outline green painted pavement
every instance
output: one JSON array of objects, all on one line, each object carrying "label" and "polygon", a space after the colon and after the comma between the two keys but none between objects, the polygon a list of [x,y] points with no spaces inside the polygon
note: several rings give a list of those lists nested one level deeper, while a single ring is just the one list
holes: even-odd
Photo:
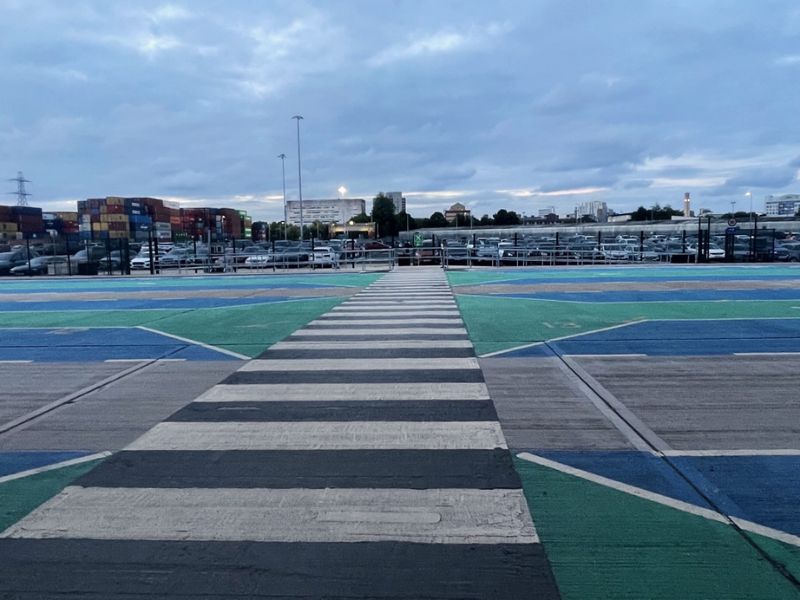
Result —
[{"label": "green painted pavement", "polygon": [[504,350],[518,346],[587,332],[646,319],[723,319],[746,318],[800,318],[797,300],[771,301],[649,302],[597,303],[575,302],[555,302],[544,300],[511,298],[488,296],[457,295],[456,300],[477,353],[482,354]]},{"label": "green painted pavement", "polygon": [[255,357],[272,345],[294,332],[346,300],[346,296],[308,300],[273,303],[228,308],[224,310],[214,309],[200,309],[176,315],[167,316],[148,326],[160,331],[234,351],[250,357]]},{"label": "green painted pavement", "polygon": [[92,469],[104,459],[96,460],[32,475],[22,478],[0,483],[0,531],[5,530],[20,519],[57,494],[74,480]]},{"label": "green painted pavement", "polygon": [[633,599],[665,600],[722,599],[729,600],[760,599],[779,600],[800,598],[800,591],[749,544],[733,527],[690,514],[545,467],[515,458],[515,465],[522,479],[526,498],[564,600],[610,600]]},{"label": "green painted pavement", "polygon": [[778,277],[797,278],[800,274],[800,268],[788,265],[752,266],[737,265],[733,266],[718,266],[690,265],[678,267],[651,265],[644,266],[622,265],[622,266],[555,268],[546,267],[507,271],[498,269],[462,271],[447,271],[448,278],[452,286],[504,283],[522,280],[536,280],[546,283],[552,280],[571,279],[577,281],[623,277],[627,279],[651,279],[655,277],[670,280],[678,280],[682,277],[726,277],[739,278]]},{"label": "green painted pavement", "polygon": [[249,357],[257,356],[267,348],[344,301],[346,296],[218,308],[167,310],[105,311],[0,312],[0,327],[125,327],[144,326],[159,331],[237,352]]},{"label": "green painted pavement", "polygon": [[781,564],[786,571],[790,573],[796,579],[800,582],[800,547],[791,545],[753,533],[747,532],[748,537],[775,561]]}]

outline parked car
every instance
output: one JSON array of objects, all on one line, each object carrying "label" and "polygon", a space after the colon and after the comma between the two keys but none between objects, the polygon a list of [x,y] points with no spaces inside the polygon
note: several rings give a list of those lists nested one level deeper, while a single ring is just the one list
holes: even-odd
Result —
[{"label": "parked car", "polygon": [[423,240],[422,246],[418,247],[415,253],[415,258],[418,265],[425,264],[440,264],[440,249],[434,246],[432,240]]},{"label": "parked car", "polygon": [[38,256],[38,253],[32,248],[29,255],[28,250],[24,247],[17,247],[8,252],[0,253],[0,275],[9,275],[12,269],[17,266],[24,264],[27,264],[29,257],[32,259]]},{"label": "parked car", "polygon": [[338,254],[329,246],[315,246],[312,252],[310,261],[313,267],[338,267]]},{"label": "parked car", "polygon": [[31,258],[30,263],[26,260],[23,264],[17,266],[10,269],[10,274],[15,275],[44,275],[48,274],[50,264],[62,264],[66,265],[67,261],[67,257],[63,255],[57,255],[55,256],[50,255],[46,256],[38,256]]}]

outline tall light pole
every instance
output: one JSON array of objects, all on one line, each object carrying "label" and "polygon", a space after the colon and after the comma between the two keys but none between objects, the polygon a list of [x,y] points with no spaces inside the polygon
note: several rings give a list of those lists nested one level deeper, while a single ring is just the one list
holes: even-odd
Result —
[{"label": "tall light pole", "polygon": [[286,155],[283,153],[277,156],[282,160],[282,175],[283,191],[284,225],[284,240],[288,240],[287,225],[288,218],[287,214],[286,195],[285,170],[285,161]]},{"label": "tall light pole", "polygon": [[304,229],[303,208],[302,189],[301,166],[300,137],[300,121],[304,118],[300,115],[296,115],[291,118],[296,119],[297,129],[297,142],[298,164],[298,185],[299,195],[300,217],[300,241],[304,241]]},{"label": "tall light pole", "polygon": [[734,199],[735,200],[731,200],[731,217],[734,218],[735,216],[735,208],[736,200]]},{"label": "tall light pole", "polygon": [[752,205],[752,193],[753,192],[749,191],[745,193],[745,196],[749,197],[750,203],[748,218],[748,222],[752,221],[753,206]]}]

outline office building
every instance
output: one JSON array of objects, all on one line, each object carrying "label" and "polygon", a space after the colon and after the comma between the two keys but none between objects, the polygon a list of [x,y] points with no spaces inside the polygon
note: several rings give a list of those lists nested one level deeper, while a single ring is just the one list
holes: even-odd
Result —
[{"label": "office building", "polygon": [[[366,204],[364,199],[311,199],[302,201],[303,213],[303,223],[308,226],[317,221],[324,224],[343,223],[356,216],[366,212]],[[300,200],[287,200],[286,205],[288,224],[300,226]]]}]

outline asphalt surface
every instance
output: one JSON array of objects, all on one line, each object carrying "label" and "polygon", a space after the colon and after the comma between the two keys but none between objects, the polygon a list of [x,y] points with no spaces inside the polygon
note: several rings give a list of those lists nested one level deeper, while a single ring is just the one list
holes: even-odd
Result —
[{"label": "asphalt surface", "polygon": [[[5,531],[0,546],[13,558],[1,566],[3,587],[21,597],[170,597],[176,592],[198,598],[260,597],[513,598],[559,598],[558,592],[482,375],[444,275],[439,269],[390,274],[274,346],[153,427]],[[395,353],[363,357],[376,346],[391,347]],[[402,310],[402,323],[383,317]]]},{"label": "asphalt surface", "polygon": [[[234,598],[688,598],[767,599],[800,598],[800,430],[797,404],[800,270],[790,267],[651,268],[475,270],[448,274],[456,300],[440,268],[408,268],[383,276],[156,278],[151,282],[160,304],[151,304],[136,282],[70,281],[69,303],[53,293],[49,311],[18,310],[44,301],[34,282],[15,282],[0,297],[20,296],[0,318],[23,320],[29,330],[0,330],[10,347],[34,348],[31,363],[0,363],[7,393],[0,412],[0,598]],[[125,328],[142,325],[159,341],[143,335],[125,351],[154,350],[118,360],[99,351],[79,355],[70,348],[123,348]],[[133,292],[141,312],[110,307]],[[222,303],[196,302],[205,288]],[[97,324],[122,328],[98,337]],[[168,360],[173,342],[184,356]],[[83,336],[83,344],[68,344],[70,335]],[[235,298],[249,299],[239,307],[225,304]]]}]

